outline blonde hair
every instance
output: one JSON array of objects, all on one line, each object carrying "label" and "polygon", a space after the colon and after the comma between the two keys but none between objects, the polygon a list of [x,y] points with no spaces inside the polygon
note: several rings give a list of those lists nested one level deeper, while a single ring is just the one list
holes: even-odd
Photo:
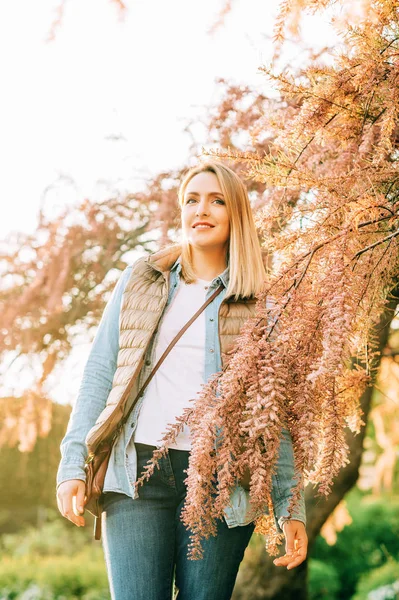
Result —
[{"label": "blonde hair", "polygon": [[[229,266],[229,282],[225,297],[234,296],[235,301],[240,297],[257,296],[264,286],[267,275],[263,261],[261,249],[246,188],[241,180],[235,172],[221,162],[207,161],[189,169],[182,179],[178,193],[179,206],[182,211],[184,204],[184,194],[189,181],[196,175],[202,172],[210,172],[216,175],[223,194],[230,223],[230,234],[226,256],[226,261]],[[197,280],[192,264],[192,248],[183,231],[181,244],[182,250],[181,257],[182,275],[187,283],[193,283]]]}]

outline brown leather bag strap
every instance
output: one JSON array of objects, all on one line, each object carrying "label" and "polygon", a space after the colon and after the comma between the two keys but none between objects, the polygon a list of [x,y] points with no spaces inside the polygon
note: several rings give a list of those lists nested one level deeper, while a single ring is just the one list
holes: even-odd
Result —
[{"label": "brown leather bag strap", "polygon": [[[160,358],[138,393],[131,406],[118,425],[118,432],[127,421],[137,401],[143,394],[145,389],[160,366],[173,347],[188,328],[194,321],[213,300],[216,296],[220,294],[223,289],[223,286],[219,286],[215,291],[205,302],[176,335],[170,343]],[[134,383],[135,376],[137,371],[136,371],[129,383],[124,395],[124,398],[129,395]],[[140,368],[145,359],[143,355]]]}]

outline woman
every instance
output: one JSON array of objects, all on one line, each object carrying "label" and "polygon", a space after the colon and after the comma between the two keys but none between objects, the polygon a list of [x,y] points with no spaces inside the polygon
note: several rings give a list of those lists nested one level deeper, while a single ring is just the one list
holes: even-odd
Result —
[{"label": "woman", "polygon": [[[81,386],[61,448],[62,458],[57,477],[57,499],[60,512],[78,526],[84,526],[84,463],[87,452],[85,441],[107,423],[120,418],[115,408],[133,374],[136,378],[130,398],[131,402],[174,336],[219,286],[224,287],[177,342],[137,402],[112,451],[104,486],[104,549],[112,597],[116,600],[171,600],[174,580],[180,600],[228,600],[231,596],[239,566],[254,528],[248,514],[248,494],[237,482],[216,534],[203,542],[204,556],[199,560],[188,560],[189,533],[179,519],[186,492],[185,479],[191,444],[189,427],[185,426],[149,480],[137,492],[134,485],[156,447],[160,446],[167,425],[174,422],[210,375],[221,369],[227,337],[233,343],[243,318],[229,319],[229,311],[245,303],[245,298],[258,293],[266,277],[247,192],[240,178],[223,163],[209,161],[190,170],[183,179],[179,192],[183,241],[140,259],[124,271],[103,314],[85,369]],[[273,561],[277,566],[296,567],[306,558],[307,543],[304,502],[287,520],[288,493],[294,483],[292,463],[287,464],[287,454],[277,470],[280,495],[273,498],[276,521],[286,536],[286,555]],[[227,310],[225,297],[233,297],[233,302]]]}]

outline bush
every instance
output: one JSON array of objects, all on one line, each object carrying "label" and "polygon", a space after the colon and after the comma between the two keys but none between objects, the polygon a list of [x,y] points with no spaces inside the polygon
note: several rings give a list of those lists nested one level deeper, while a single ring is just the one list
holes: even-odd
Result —
[{"label": "bush", "polygon": [[101,545],[93,541],[90,528],[77,528],[54,513],[54,520],[46,523],[40,528],[29,527],[24,531],[13,534],[6,534],[2,536],[0,543],[0,600],[106,600],[110,598],[104,559]]},{"label": "bush", "polygon": [[36,558],[3,558],[0,564],[0,600],[106,600],[110,599],[106,572],[101,548],[97,548],[94,553],[92,549],[73,556]]},{"label": "bush", "polygon": [[42,527],[37,528],[30,526],[20,532],[12,534],[5,534],[1,537],[0,546],[0,554],[8,556],[19,557],[28,556],[51,556],[72,555],[78,553],[87,545],[96,545],[92,540],[92,531],[86,527],[80,529],[59,517],[54,520],[46,523]]},{"label": "bush", "polygon": [[395,600],[399,599],[399,562],[390,558],[386,564],[379,568],[373,570],[360,578],[357,588],[357,592],[352,600]]},{"label": "bush", "polygon": [[309,558],[317,559],[330,566],[334,567],[339,576],[340,584],[339,598],[348,599],[354,595],[361,576],[383,566],[387,561],[387,556],[391,556],[394,560],[399,560],[399,502],[391,497],[389,505],[382,497],[375,501],[368,496],[362,497],[356,488],[346,497],[348,504],[348,509],[354,522],[338,533],[336,544],[330,547],[320,535],[316,540]]},{"label": "bush", "polygon": [[340,582],[338,574],[334,567],[318,560],[309,560],[308,583],[309,600],[337,600],[340,587]]}]

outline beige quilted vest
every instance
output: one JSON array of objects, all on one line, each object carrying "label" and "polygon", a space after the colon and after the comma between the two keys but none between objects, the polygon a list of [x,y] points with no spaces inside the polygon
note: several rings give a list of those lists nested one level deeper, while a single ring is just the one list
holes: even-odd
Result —
[{"label": "beige quilted vest", "polygon": [[[124,414],[130,399],[134,399],[137,394],[138,377],[152,336],[157,327],[168,299],[169,285],[169,271],[181,253],[181,245],[174,244],[135,262],[130,277],[123,293],[119,325],[119,350],[116,369],[111,390],[104,409],[100,414],[95,424],[86,437],[87,446],[96,445],[113,430]],[[246,299],[238,302],[231,298],[222,300],[219,310],[219,336],[222,366],[225,367],[234,349],[234,342],[244,322],[255,313],[256,299]],[[128,399],[123,401],[123,395],[133,375],[136,380]]]}]

